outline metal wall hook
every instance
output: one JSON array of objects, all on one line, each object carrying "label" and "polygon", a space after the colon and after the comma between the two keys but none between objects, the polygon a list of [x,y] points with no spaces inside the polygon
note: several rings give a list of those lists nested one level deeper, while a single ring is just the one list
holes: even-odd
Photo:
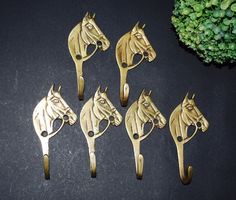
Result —
[{"label": "metal wall hook", "polygon": [[[60,93],[61,89],[61,86],[59,86],[58,90],[54,90],[54,85],[52,85],[49,91],[47,96],[45,97],[38,103],[33,112],[33,123],[36,133],[38,136],[41,142],[43,157],[43,163],[44,167],[45,179],[50,179],[49,155],[49,139],[56,135],[63,127],[65,123],[72,125],[76,122],[77,118],[76,114],[75,114],[62,97]],[[53,131],[53,124],[56,119],[61,119],[61,124],[59,128],[55,131]]]},{"label": "metal wall hook", "polygon": [[[91,177],[96,177],[96,165],[95,144],[95,139],[103,135],[110,125],[110,124],[116,126],[120,125],[122,121],[122,117],[110,101],[107,96],[107,88],[103,91],[101,91],[100,86],[99,86],[94,96],[95,97],[90,98],[84,105],[81,111],[80,116],[80,122],[81,128],[86,138],[89,150],[90,164]],[[99,125],[102,120],[103,120],[107,121],[107,125],[103,131],[100,131]]]},{"label": "metal wall hook", "polygon": [[[75,64],[77,77],[77,82],[78,94],[79,100],[83,100],[84,96],[84,86],[85,88],[83,73],[83,62],[84,62],[93,56],[98,49],[104,51],[108,49],[110,45],[110,42],[99,28],[95,22],[95,14],[91,15],[87,12],[82,21],[75,26],[70,33],[68,39],[68,45],[69,51]],[[90,54],[87,53],[87,49],[89,45],[94,45],[95,47],[92,53]]]},{"label": "metal wall hook", "polygon": [[[140,27],[139,22],[133,27],[131,31],[125,34],[121,37],[117,43],[116,48],[116,58],[120,71],[120,101],[122,106],[127,106],[128,102],[129,92],[130,89],[128,83],[126,82],[127,76],[128,71],[138,66],[145,59],[150,62],[154,60],[156,56],[156,54],[154,50],[148,40],[144,32],[144,29],[145,25],[141,26]],[[138,54],[142,56],[141,57],[140,59],[137,63],[133,63],[134,57],[134,56]]]},{"label": "metal wall hook", "polygon": [[[133,103],[128,110],[125,117],[125,124],[127,132],[133,145],[134,154],[136,170],[136,175],[137,179],[142,179],[143,174],[143,170],[144,160],[143,156],[140,152],[140,142],[146,138],[152,131],[155,127],[159,128],[163,128],[164,127],[166,123],[166,119],[165,118],[154,104],[151,97],[151,90],[148,94],[143,90],[138,100]],[[144,133],[144,127],[146,123],[152,123],[152,126],[148,133]]]},{"label": "metal wall hook", "polygon": [[[179,165],[179,172],[182,183],[186,185],[190,183],[192,179],[192,166],[187,166],[189,167],[185,168],[184,163],[184,144],[190,141],[196,134],[199,129],[203,132],[204,132],[208,129],[209,125],[208,121],[205,118],[197,107],[194,100],[195,95],[193,95],[189,100],[188,96],[188,92],[182,103],[177,106],[172,113],[169,120],[169,125],[171,134],[176,145]],[[195,129],[194,133],[189,136],[188,135],[188,127],[194,125]]]}]

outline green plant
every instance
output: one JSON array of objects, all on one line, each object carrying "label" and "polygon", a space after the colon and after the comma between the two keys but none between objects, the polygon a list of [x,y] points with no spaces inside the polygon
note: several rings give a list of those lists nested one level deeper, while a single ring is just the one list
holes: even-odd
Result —
[{"label": "green plant", "polygon": [[176,0],[174,9],[172,17],[172,23],[175,28],[180,40],[190,48],[194,50],[206,63],[215,62],[220,64],[228,62],[232,63],[236,61],[236,0],[222,0],[224,1],[216,0]]}]

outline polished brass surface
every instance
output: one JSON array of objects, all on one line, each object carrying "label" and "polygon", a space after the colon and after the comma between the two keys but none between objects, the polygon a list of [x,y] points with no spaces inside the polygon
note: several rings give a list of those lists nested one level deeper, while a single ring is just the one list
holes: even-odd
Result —
[{"label": "polished brass surface", "polygon": [[[147,38],[144,32],[144,29],[145,25],[141,26],[140,27],[138,22],[129,33],[127,33],[120,38],[116,46],[116,58],[120,71],[120,101],[122,106],[127,106],[129,93],[129,86],[126,82],[127,75],[128,71],[136,67],[137,66],[145,59],[150,62],[154,60],[156,56],[156,54],[150,43]],[[134,57],[134,56],[138,54],[142,56],[141,57],[140,59],[137,63],[133,63]]]},{"label": "polished brass surface", "polygon": [[[192,178],[192,166],[188,166],[187,170],[185,169],[184,164],[184,144],[190,141],[196,134],[199,129],[203,132],[204,132],[208,129],[209,125],[208,121],[207,121],[203,115],[197,107],[194,100],[195,96],[194,94],[189,100],[187,93],[182,103],[177,106],[172,113],[169,120],[169,126],[171,134],[176,145],[179,165],[179,172],[181,180],[183,184],[188,184],[191,182]],[[194,126],[195,128],[194,132],[191,134],[188,133],[188,130],[189,126]]]},{"label": "polished brass surface", "polygon": [[[45,97],[38,103],[33,112],[33,124],[36,132],[41,142],[43,155],[44,167],[45,179],[50,179],[49,166],[49,139],[54,136],[61,130],[65,123],[69,123],[67,124],[72,125],[77,121],[77,116],[67,104],[61,96],[60,91],[61,91],[61,87],[59,87],[57,91],[56,89],[55,91],[54,86],[53,84],[49,91],[47,96]],[[61,125],[60,126],[57,130],[53,130],[53,125],[55,120],[59,120],[61,121]]]},{"label": "polished brass surface", "polygon": [[[125,117],[125,123],[128,134],[133,145],[136,169],[136,175],[137,179],[142,179],[143,174],[143,170],[144,160],[143,156],[140,152],[140,142],[146,138],[147,138],[150,133],[152,132],[155,127],[158,128],[162,128],[164,127],[166,123],[166,119],[165,118],[154,104],[150,95],[151,95],[151,91],[147,93],[143,90],[138,100],[133,103],[128,110]],[[146,133],[144,133],[144,127],[146,123],[151,123],[152,126],[150,130]]]},{"label": "polished brass surface", "polygon": [[[99,28],[95,22],[95,14],[91,15],[87,12],[82,21],[75,26],[70,33],[68,39],[68,45],[69,51],[72,57],[75,64],[76,69],[77,79],[78,95],[80,100],[83,100],[84,96],[84,82],[83,71],[82,67],[83,63],[84,62],[94,55],[97,50],[100,49],[104,51],[108,49],[110,45],[110,42]],[[88,54],[87,50],[89,45],[91,45],[96,46],[91,54]]]},{"label": "polished brass surface", "polygon": [[[102,92],[99,86],[94,96],[87,101],[83,107],[80,114],[80,122],[81,128],[86,138],[89,150],[90,164],[91,177],[96,177],[96,166],[95,145],[95,139],[99,137],[107,130],[110,125],[111,124],[115,126],[116,126],[120,125],[122,121],[122,117],[110,101],[107,96],[107,88],[103,91]],[[103,131],[100,131],[100,126],[99,128],[100,122],[103,120],[107,121],[107,124]]]}]

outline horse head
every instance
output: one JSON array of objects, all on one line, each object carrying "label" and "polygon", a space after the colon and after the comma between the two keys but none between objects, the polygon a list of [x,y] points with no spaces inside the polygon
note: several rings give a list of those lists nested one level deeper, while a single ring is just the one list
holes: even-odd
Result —
[{"label": "horse head", "polygon": [[53,120],[57,119],[61,119],[67,122],[71,125],[72,125],[76,122],[77,118],[76,114],[73,111],[68,105],[62,97],[61,94],[61,86],[59,86],[58,90],[56,90],[54,89],[54,85],[52,85],[52,86],[50,89],[46,98],[47,100],[47,108],[46,108],[48,115],[52,117]]},{"label": "horse head", "polygon": [[200,111],[196,105],[194,100],[195,96],[196,95],[191,96],[193,97],[189,99],[188,96],[188,92],[184,99],[181,105],[182,114],[181,115],[183,122],[188,126],[192,125],[201,129],[203,133],[204,132],[208,129],[209,124],[205,117],[203,115]]},{"label": "horse head", "polygon": [[146,59],[150,62],[154,60],[156,56],[156,53],[148,40],[144,32],[144,29],[145,25],[141,26],[139,26],[139,21],[133,28],[130,34],[130,44],[129,42],[130,48],[134,54],[138,54],[143,55],[145,59]]},{"label": "horse head", "polygon": [[85,43],[87,46],[91,44],[96,45],[102,50],[104,51],[108,49],[110,45],[110,43],[109,41],[104,34],[97,25],[95,21],[95,14],[92,15],[92,16],[87,12],[82,21],[81,26],[81,35],[82,39]]},{"label": "horse head", "polygon": [[166,119],[165,118],[154,104],[151,97],[151,91],[148,92],[150,93],[147,93],[143,90],[137,102],[138,104],[138,115],[141,120],[145,123],[150,122],[154,123],[158,128],[162,128],[164,127],[166,123]]},{"label": "horse head", "polygon": [[108,98],[106,92],[107,92],[107,88],[103,91],[102,92],[99,86],[94,96],[94,105],[93,109],[95,116],[96,116],[100,119],[98,120],[103,120],[103,119],[107,120],[111,122],[111,124],[116,126],[120,125],[122,121],[122,117],[121,115],[114,106]]}]

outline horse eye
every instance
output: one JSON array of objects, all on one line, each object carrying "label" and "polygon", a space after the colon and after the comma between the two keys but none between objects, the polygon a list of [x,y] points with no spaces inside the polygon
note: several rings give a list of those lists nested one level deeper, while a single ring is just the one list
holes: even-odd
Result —
[{"label": "horse eye", "polygon": [[56,99],[52,101],[55,103],[59,103],[59,101],[60,100]]},{"label": "horse eye", "polygon": [[103,100],[100,100],[101,105],[102,104],[105,104],[105,100],[101,99]]},{"label": "horse eye", "polygon": [[141,34],[136,34],[137,39],[141,39],[142,38]]},{"label": "horse eye", "polygon": [[89,25],[88,23],[87,28],[91,30],[93,27],[90,23]]},{"label": "horse eye", "polygon": [[193,108],[193,106],[188,106],[187,108],[190,112]]},{"label": "horse eye", "polygon": [[149,106],[149,103],[144,103],[144,106],[147,107]]}]

